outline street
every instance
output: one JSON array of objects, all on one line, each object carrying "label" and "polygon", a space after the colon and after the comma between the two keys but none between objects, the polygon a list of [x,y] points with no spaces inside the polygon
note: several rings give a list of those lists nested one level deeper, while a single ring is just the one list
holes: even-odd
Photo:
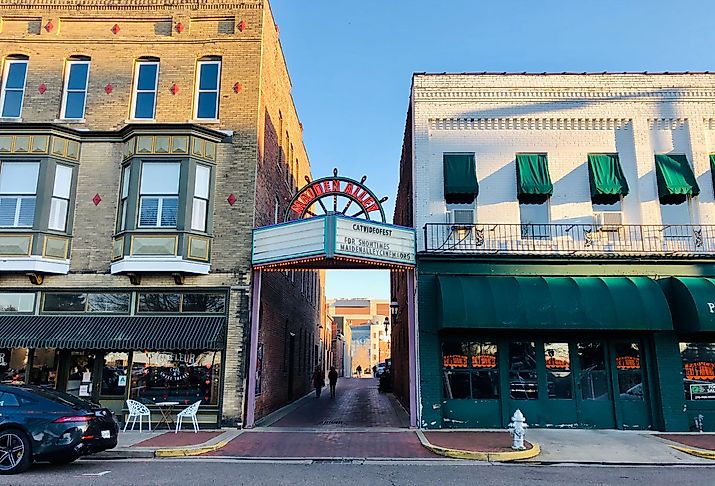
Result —
[{"label": "street", "polygon": [[401,462],[394,464],[377,463],[353,464],[329,463],[307,461],[303,463],[255,463],[230,460],[184,460],[113,461],[82,460],[68,466],[36,465],[23,475],[0,477],[0,485],[41,485],[70,484],[99,486],[104,485],[195,485],[200,484],[225,485],[291,485],[342,484],[374,486],[381,485],[454,484],[519,485],[545,484],[554,485],[674,484],[710,484],[712,477],[712,467],[626,467],[576,466],[543,466],[454,463],[447,464],[433,463]]}]

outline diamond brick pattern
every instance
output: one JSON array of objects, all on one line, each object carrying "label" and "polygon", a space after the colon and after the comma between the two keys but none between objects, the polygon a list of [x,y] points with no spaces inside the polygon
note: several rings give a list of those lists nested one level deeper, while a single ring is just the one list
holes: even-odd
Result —
[{"label": "diamond brick pattern", "polygon": [[44,27],[45,29],[48,33],[52,31],[54,27],[54,25],[51,20],[47,22],[47,23]]},{"label": "diamond brick pattern", "polygon": [[179,88],[177,84],[175,83],[173,83],[169,90],[172,94],[172,95],[176,95],[179,91]]},{"label": "diamond brick pattern", "polygon": [[111,94],[113,90],[113,86],[111,84],[107,84],[104,89],[106,94]]},{"label": "diamond brick pattern", "polygon": [[232,193],[228,196],[227,200],[229,204],[229,205],[233,206],[237,200],[237,197]]},{"label": "diamond brick pattern", "polygon": [[102,199],[100,195],[97,192],[92,199],[92,203],[93,202],[95,206],[97,206],[101,203]]},{"label": "diamond brick pattern", "polygon": [[39,85],[38,90],[40,94],[43,94],[47,91],[47,87],[45,83],[43,83]]},{"label": "diamond brick pattern", "polygon": [[111,30],[114,35],[118,34],[121,29],[120,28],[118,24],[114,24],[114,25]]}]

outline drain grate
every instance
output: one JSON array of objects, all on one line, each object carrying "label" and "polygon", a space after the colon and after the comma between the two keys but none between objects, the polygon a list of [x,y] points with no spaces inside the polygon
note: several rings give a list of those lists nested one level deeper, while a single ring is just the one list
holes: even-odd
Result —
[{"label": "drain grate", "polygon": [[341,420],[326,420],[322,422],[321,425],[343,425],[343,421]]}]

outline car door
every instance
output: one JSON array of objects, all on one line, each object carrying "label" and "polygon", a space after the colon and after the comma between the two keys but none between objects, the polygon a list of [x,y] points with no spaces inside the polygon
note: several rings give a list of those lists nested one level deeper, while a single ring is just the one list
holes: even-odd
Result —
[{"label": "car door", "polygon": [[5,391],[0,391],[0,425],[8,423],[21,423],[22,421],[20,410],[20,399],[15,394]]}]

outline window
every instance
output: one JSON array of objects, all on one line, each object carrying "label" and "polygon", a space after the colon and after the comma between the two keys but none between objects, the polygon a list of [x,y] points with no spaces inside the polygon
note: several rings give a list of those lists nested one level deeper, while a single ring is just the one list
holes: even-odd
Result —
[{"label": "window", "polygon": [[225,309],[225,294],[223,294],[188,293],[183,295],[182,308],[182,312],[220,313],[223,313]]},{"label": "window", "polygon": [[538,383],[536,369],[536,346],[534,342],[511,342],[509,345],[509,375],[510,397],[513,399],[526,400],[538,399]]},{"label": "window", "polygon": [[66,230],[67,217],[70,197],[70,193],[73,171],[72,167],[61,165],[57,165],[56,167],[53,191],[51,202],[48,228],[52,230],[62,231]]},{"label": "window", "polygon": [[178,313],[180,309],[181,294],[167,293],[140,293],[138,303],[138,312],[171,312]]},{"label": "window", "polygon": [[49,386],[54,387],[56,382],[58,365],[59,361],[56,349],[52,348],[38,348],[33,350],[32,367],[30,371],[30,384],[42,386]]},{"label": "window", "polygon": [[568,343],[554,343],[546,342],[544,345],[544,353],[547,381],[548,399],[572,399],[572,370],[570,363],[569,347]]},{"label": "window", "polygon": [[683,383],[686,400],[712,400],[715,396],[715,342],[681,342],[679,345],[683,371]]},{"label": "window", "polygon": [[158,78],[159,70],[159,62],[153,61],[141,61],[136,63],[136,67],[134,85],[134,89],[131,114],[133,119],[154,119],[157,95]]},{"label": "window", "polygon": [[[661,211],[662,223],[665,226],[671,226],[690,225],[691,223],[690,203],[691,201],[689,197],[678,204],[661,204],[660,207]],[[666,236],[669,234],[667,231]]]},{"label": "window", "polygon": [[617,374],[618,372],[619,398],[622,400],[644,400],[643,379],[643,375],[641,367],[641,362],[640,345],[636,343],[619,342],[615,344]]},{"label": "window", "polygon": [[0,383],[7,384],[25,384],[25,376],[28,360],[28,348],[21,348],[7,349],[0,350],[0,358],[4,364],[0,368]]},{"label": "window", "polygon": [[61,118],[66,119],[84,119],[85,111],[90,63],[86,60],[67,61],[62,104]]},{"label": "window", "polygon": [[195,106],[195,115],[196,119],[218,119],[218,109],[220,82],[221,61],[200,61],[197,66],[198,73],[197,80],[197,86]]},{"label": "window", "polygon": [[100,393],[101,396],[124,396],[127,385],[127,377],[129,354],[124,352],[112,352],[104,354],[102,373],[102,379]]},{"label": "window", "polygon": [[499,397],[499,384],[497,366],[497,345],[492,342],[472,341],[459,337],[446,337],[442,343],[445,397],[449,399],[493,399]]},{"label": "window", "polygon": [[548,200],[540,204],[529,204],[519,203],[520,212],[521,232],[522,238],[545,239],[550,239],[549,216],[549,205]]},{"label": "window", "polygon": [[225,294],[215,293],[140,293],[138,299],[138,304],[137,311],[140,313],[164,313],[168,312],[175,313],[183,312],[188,313],[224,313],[226,302]]},{"label": "window", "polygon": [[0,312],[33,312],[35,299],[35,294],[31,293],[24,293],[4,292],[0,294]]},{"label": "window", "polygon": [[119,230],[121,231],[126,228],[127,204],[129,190],[131,167],[128,165],[123,168],[122,173],[122,182],[120,199],[119,218]]},{"label": "window", "polygon": [[0,166],[0,227],[33,227],[34,218],[39,167],[39,163],[3,162]]},{"label": "window", "polygon": [[197,165],[196,168],[194,195],[192,206],[192,218],[191,229],[204,232],[206,229],[207,214],[209,197],[209,191],[211,171],[210,167],[202,165]]},{"label": "window", "polygon": [[176,227],[177,222],[180,163],[142,163],[142,169],[140,187],[140,194],[139,227]]},{"label": "window", "polygon": [[170,400],[179,402],[182,407],[201,400],[204,405],[218,405],[220,390],[221,362],[221,351],[160,353],[156,352],[138,352],[134,351],[132,361],[130,398],[148,404]]},{"label": "window", "polygon": [[609,382],[605,364],[605,351],[603,343],[599,342],[586,342],[584,343],[577,343],[577,352],[580,371],[578,379],[579,387],[581,391],[581,398],[585,400],[609,400]]},{"label": "window", "polygon": [[592,203],[592,208],[594,212],[618,212],[622,211],[622,198],[621,198],[610,204],[606,204]]},{"label": "window", "polygon": [[130,293],[96,293],[74,292],[48,292],[43,295],[42,312],[58,312],[81,313],[87,312],[94,313],[128,313],[130,304]]},{"label": "window", "polygon": [[0,95],[1,118],[20,118],[22,111],[23,101],[28,63],[28,59],[7,59],[5,63],[5,67],[3,75],[2,91]]}]

